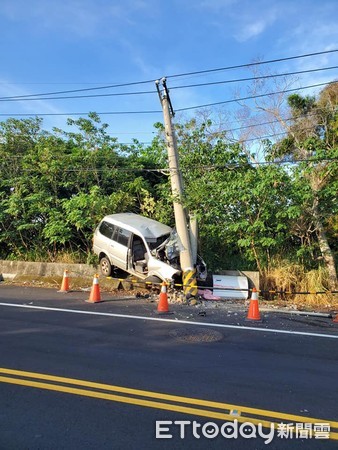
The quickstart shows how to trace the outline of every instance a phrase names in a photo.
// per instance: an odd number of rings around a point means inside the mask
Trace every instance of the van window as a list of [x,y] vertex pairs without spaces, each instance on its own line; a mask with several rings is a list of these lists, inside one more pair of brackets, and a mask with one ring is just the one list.
[[116,227],[113,224],[103,221],[100,226],[99,230],[101,234],[108,238],[112,239],[112,237]]
[[131,235],[131,232],[127,230],[120,228],[118,228],[116,233],[114,236],[114,240],[121,244],[121,245],[128,246],[129,239]]

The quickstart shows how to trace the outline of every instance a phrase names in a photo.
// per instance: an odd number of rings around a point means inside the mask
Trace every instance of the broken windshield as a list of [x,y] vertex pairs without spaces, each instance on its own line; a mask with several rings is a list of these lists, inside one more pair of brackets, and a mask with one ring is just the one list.
[[157,248],[163,244],[170,236],[170,233],[158,237],[157,239],[148,239],[146,240],[148,244],[151,251]]

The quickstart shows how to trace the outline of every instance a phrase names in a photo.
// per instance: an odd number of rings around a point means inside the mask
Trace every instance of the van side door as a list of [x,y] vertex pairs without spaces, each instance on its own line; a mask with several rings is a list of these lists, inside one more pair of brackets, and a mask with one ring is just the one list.
[[113,264],[123,270],[127,270],[127,262],[129,243],[130,238],[132,233],[128,230],[121,227],[116,226],[115,232],[112,237],[113,242],[112,245],[112,249],[110,253]]

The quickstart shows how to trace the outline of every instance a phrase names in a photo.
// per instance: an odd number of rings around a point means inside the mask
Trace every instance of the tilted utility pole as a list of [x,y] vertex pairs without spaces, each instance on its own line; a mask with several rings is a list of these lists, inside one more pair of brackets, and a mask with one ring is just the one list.
[[[197,296],[197,285],[195,265],[196,261],[193,256],[192,248],[188,226],[186,212],[183,206],[183,185],[182,178],[179,166],[179,162],[176,138],[172,122],[172,118],[174,114],[165,78],[156,81],[156,85],[163,110],[168,156],[168,161],[169,167],[175,219],[176,229],[183,248],[180,252],[180,262],[183,274],[183,287],[185,295]],[[162,93],[159,86],[161,82],[163,88]]]

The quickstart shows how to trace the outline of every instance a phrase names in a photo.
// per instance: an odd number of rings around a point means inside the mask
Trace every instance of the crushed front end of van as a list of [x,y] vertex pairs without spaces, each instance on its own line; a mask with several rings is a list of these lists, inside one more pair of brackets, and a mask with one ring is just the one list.
[[[175,228],[171,232],[169,237],[160,245],[154,250],[156,258],[161,260],[165,260],[171,267],[175,268],[181,272],[180,259],[180,252],[184,249],[181,242],[179,237]],[[196,273],[197,279],[201,281],[205,281],[207,277],[207,268],[206,264],[202,258],[197,254],[196,269]]]

